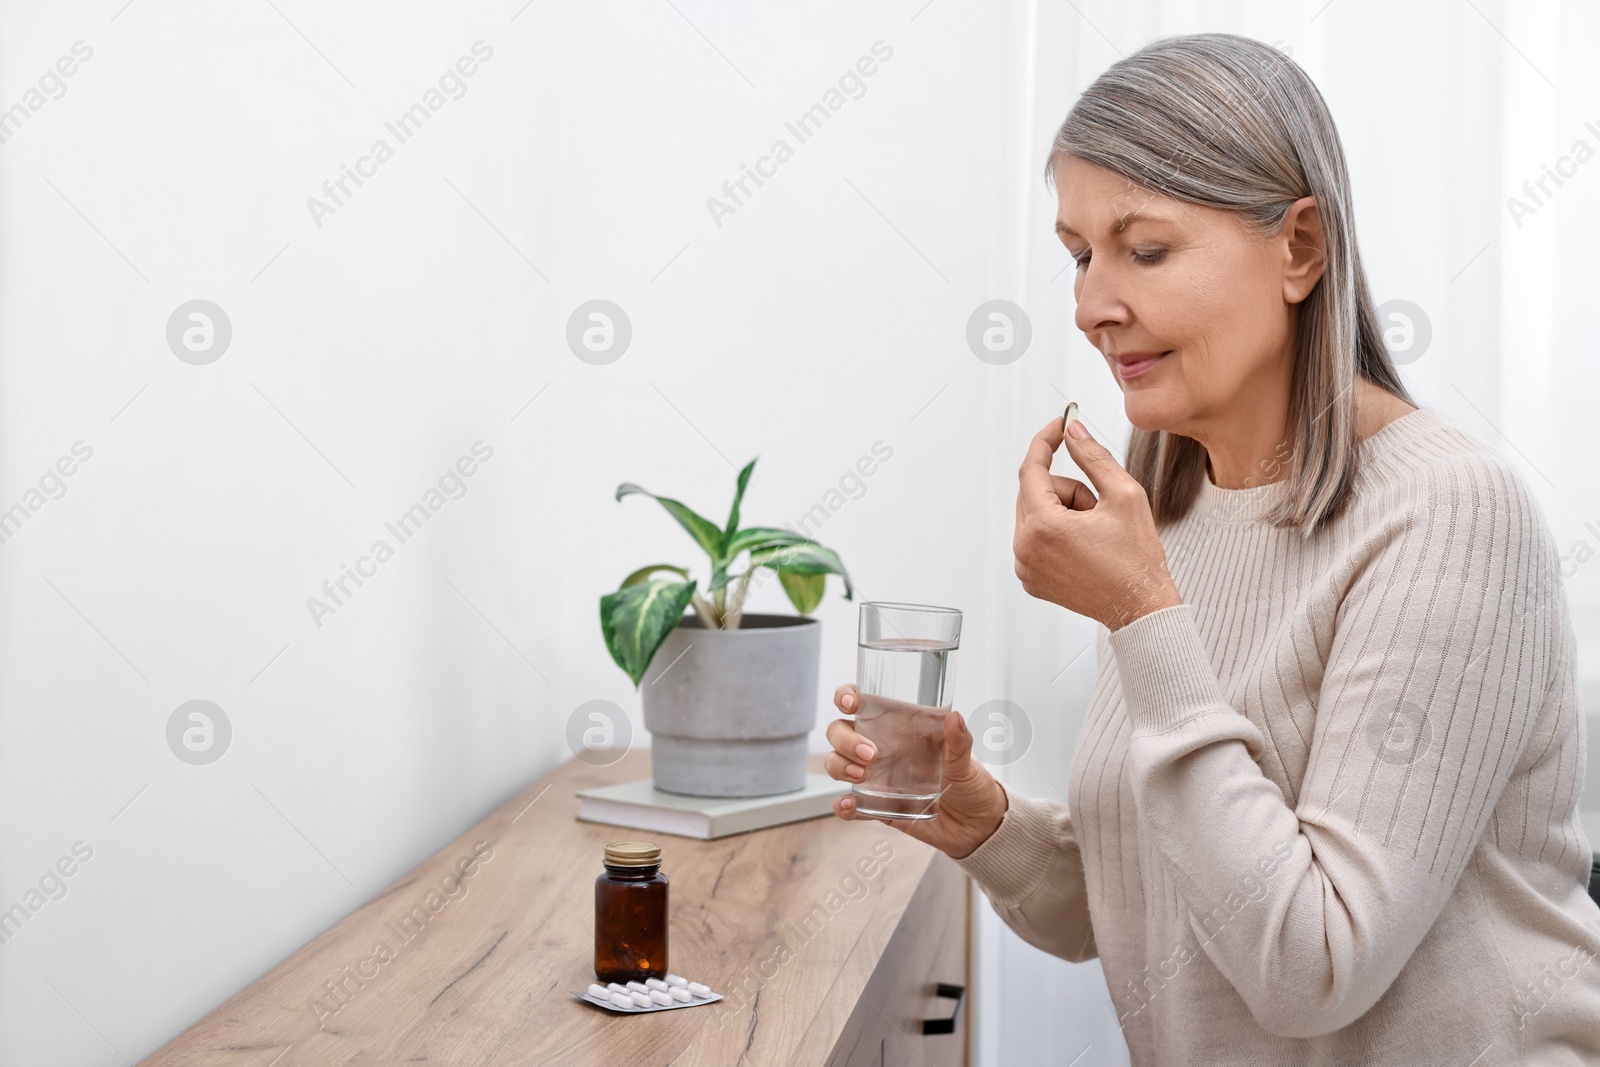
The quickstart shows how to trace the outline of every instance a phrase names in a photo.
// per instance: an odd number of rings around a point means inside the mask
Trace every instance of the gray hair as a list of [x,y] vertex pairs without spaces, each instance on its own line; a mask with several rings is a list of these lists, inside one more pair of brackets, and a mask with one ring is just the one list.
[[[1338,133],[1324,99],[1304,69],[1274,47],[1230,33],[1162,37],[1110,67],[1079,98],[1056,133],[1046,166],[1047,184],[1060,157],[1071,156],[1109,170],[1142,187],[1178,200],[1236,212],[1262,237],[1278,230],[1294,200],[1314,195],[1325,236],[1326,270],[1301,307],[1288,417],[1292,437],[1287,492],[1268,518],[1275,526],[1294,526],[1307,536],[1340,513],[1348,501],[1357,463],[1355,375],[1412,403],[1387,351],[1357,247],[1349,178]],[[1205,450],[1196,440],[1166,431],[1132,430],[1128,448],[1128,470],[1145,488],[1157,524],[1179,518],[1191,508],[1205,476]]]

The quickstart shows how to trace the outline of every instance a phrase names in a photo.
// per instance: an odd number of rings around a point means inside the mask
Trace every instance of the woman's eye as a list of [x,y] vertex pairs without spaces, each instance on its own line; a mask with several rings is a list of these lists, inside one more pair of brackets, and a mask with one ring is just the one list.
[[[1144,265],[1151,265],[1163,260],[1167,250],[1163,249],[1156,249],[1145,253],[1133,253],[1132,258],[1137,262]],[[1087,253],[1080,257],[1073,257],[1076,267],[1081,270],[1089,264],[1091,255]]]

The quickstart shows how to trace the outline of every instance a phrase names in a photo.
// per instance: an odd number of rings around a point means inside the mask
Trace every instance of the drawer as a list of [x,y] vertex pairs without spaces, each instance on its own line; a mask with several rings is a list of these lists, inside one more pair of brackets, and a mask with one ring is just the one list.
[[[968,1008],[964,994],[969,984],[970,924],[970,878],[952,861],[939,853],[933,860],[879,961],[836,1045],[827,1067],[964,1067],[968,1062]],[[924,1034],[924,1021],[948,1019],[956,1012],[955,1024],[951,1033]],[[959,988],[963,994],[961,1001],[940,996],[940,986]]]

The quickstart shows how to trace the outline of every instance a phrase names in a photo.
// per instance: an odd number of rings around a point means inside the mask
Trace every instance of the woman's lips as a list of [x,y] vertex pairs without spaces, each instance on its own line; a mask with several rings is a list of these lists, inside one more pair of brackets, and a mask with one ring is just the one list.
[[1117,358],[1117,372],[1120,378],[1125,381],[1145,374],[1171,353],[1169,351],[1150,357],[1124,362],[1122,358]]

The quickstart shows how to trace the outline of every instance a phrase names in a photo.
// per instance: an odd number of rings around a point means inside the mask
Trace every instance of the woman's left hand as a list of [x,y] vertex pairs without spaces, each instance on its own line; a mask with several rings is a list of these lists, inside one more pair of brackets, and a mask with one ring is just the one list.
[[[1028,594],[1097,620],[1114,630],[1158,609],[1183,603],[1171,576],[1144,489],[1075,418],[1071,432],[1063,438],[1062,418],[1055,418],[1034,436],[1020,470],[1013,548],[1017,574]],[[1093,486],[1049,472],[1058,442],[1062,444]]]

